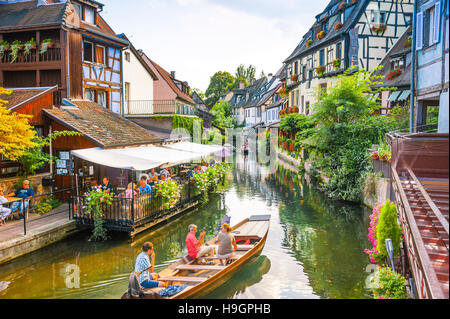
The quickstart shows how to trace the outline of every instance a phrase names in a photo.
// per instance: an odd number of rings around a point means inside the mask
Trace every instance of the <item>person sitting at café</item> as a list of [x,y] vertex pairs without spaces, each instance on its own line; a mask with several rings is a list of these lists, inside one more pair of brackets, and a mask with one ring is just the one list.
[[[189,231],[185,240],[186,245],[188,250],[188,256],[192,259],[199,258],[208,255],[212,255],[214,251],[214,247],[206,245],[202,246],[203,240],[204,240],[205,232],[201,232],[198,240],[195,235],[198,227],[194,224],[188,225],[188,231]],[[204,260],[201,261],[204,262]]]
[[[233,251],[237,251],[237,245],[234,237],[231,233],[232,229],[227,223],[224,223],[221,228],[221,231],[217,237],[218,243],[218,247],[217,251],[216,256],[219,260],[221,265],[225,265],[233,255]],[[222,261],[225,260],[225,263]]]
[[192,168],[188,168],[190,169],[186,172],[186,176],[187,178],[191,178],[193,177],[195,172],[194,171]]
[[161,179],[163,174],[164,175],[165,175],[166,178],[170,177],[171,175],[167,169],[163,168],[160,172]]
[[144,194],[151,194],[152,190],[150,185],[148,183],[147,185],[147,180],[145,176],[142,176],[139,182],[138,190],[139,190],[141,195]]
[[201,167],[204,173],[207,169],[208,167],[208,164],[206,163],[202,163],[202,166]]
[[124,193],[124,198],[126,198],[130,199],[134,197],[136,197],[137,193],[135,190],[136,186],[134,183],[129,183],[125,192]]
[[199,164],[196,168],[195,172],[198,173],[203,173],[203,170],[201,166]]
[[209,166],[215,166],[216,162],[215,159],[212,158],[210,161]]
[[108,177],[105,177],[104,176],[102,185],[100,187],[101,190],[104,191],[105,191],[111,194],[114,193],[114,188],[112,184],[110,182]]
[[166,181],[166,175],[165,174],[161,174],[160,177],[161,181]]
[[33,190],[30,186],[30,182],[28,180],[24,180],[22,187],[23,185],[23,187],[16,190],[16,191],[9,194],[5,197],[14,197],[12,196],[22,199],[24,199],[24,201],[15,201],[11,206],[11,212],[14,213],[19,209],[20,211],[20,219],[23,219],[23,212],[27,209],[29,205],[29,201],[31,200],[34,195],[34,191]]
[[164,287],[163,283],[157,280],[158,278],[158,274],[154,273],[154,269],[155,253],[153,249],[153,244],[150,242],[144,242],[142,249],[143,251],[139,254],[136,260],[135,268],[134,272],[139,273],[138,279],[140,284],[143,288],[147,288]]
[[156,180],[160,174],[154,171],[156,170],[153,168],[152,168],[150,173],[148,174],[148,178],[151,180],[156,177]]
[[5,197],[3,189],[0,186],[0,225],[1,227],[4,223],[5,224],[6,217],[11,214],[11,209],[2,206],[2,204],[8,203],[8,199]]

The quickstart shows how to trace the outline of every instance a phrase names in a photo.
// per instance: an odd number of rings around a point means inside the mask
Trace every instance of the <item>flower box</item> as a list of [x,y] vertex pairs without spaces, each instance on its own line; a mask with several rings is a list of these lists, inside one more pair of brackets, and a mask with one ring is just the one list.
[[293,74],[292,76],[291,74],[290,80],[293,82],[297,82],[298,79],[298,75],[297,74]]
[[310,39],[306,41],[306,47],[310,47],[313,41]]
[[338,9],[340,10],[344,9],[347,5],[348,4],[344,1],[343,1],[338,5]]
[[324,73],[325,69],[326,68],[322,65],[321,65],[317,67],[316,66],[315,72],[316,70],[316,74],[320,77],[322,77]]
[[378,36],[378,34],[382,34],[386,29],[387,28],[386,24],[382,23],[378,24],[371,25],[373,26],[370,28],[372,32],[376,33]]
[[316,39],[320,39],[319,40],[324,38],[326,34],[324,30],[323,30],[319,32],[316,37],[318,38]]
[[338,30],[342,28],[342,24],[339,20],[333,27],[333,29],[337,31]]
[[336,70],[340,69],[341,65],[341,61],[340,59],[336,59],[332,61],[333,66],[335,69]]
[[386,76],[387,81],[388,80],[392,80],[396,78],[401,75],[402,71],[401,69],[393,69],[395,70],[391,70]]

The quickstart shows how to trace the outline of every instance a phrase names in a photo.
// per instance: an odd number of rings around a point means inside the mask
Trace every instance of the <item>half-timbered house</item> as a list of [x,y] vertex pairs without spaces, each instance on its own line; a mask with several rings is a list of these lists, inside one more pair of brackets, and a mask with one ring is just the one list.
[[335,82],[334,76],[353,66],[363,69],[369,70],[377,66],[389,50],[404,32],[410,23],[413,9],[413,0],[331,0],[323,12],[316,16],[316,20],[314,24],[304,36],[296,48],[284,62],[287,68],[286,87],[289,92],[289,107],[297,106],[300,113],[309,114],[311,106],[316,103],[318,91],[331,87]]

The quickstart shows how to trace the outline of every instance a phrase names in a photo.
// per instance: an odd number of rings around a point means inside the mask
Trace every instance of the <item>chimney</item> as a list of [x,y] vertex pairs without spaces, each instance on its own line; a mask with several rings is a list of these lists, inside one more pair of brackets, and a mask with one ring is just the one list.
[[239,85],[239,89],[244,89],[245,87],[245,82],[244,81],[240,81]]
[[171,77],[175,79],[175,71],[171,71],[170,73]]

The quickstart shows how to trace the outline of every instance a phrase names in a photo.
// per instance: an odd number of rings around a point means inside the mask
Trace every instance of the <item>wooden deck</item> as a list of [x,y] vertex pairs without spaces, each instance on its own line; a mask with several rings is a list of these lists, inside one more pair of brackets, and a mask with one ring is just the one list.
[[393,140],[393,154],[392,181],[401,224],[405,238],[404,242],[408,257],[410,269],[414,279],[419,298],[448,299],[449,295],[449,182],[448,159],[448,134],[446,139],[427,138],[416,139],[412,138],[408,139]]

